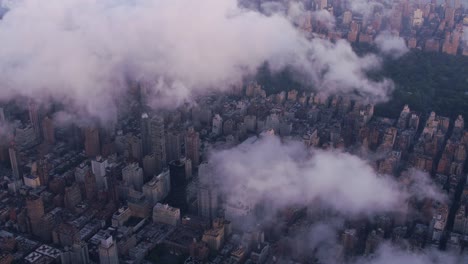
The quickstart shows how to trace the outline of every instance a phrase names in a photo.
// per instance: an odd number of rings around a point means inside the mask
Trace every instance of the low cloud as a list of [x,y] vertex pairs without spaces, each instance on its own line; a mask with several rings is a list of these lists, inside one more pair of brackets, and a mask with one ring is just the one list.
[[265,203],[273,212],[292,205],[307,205],[317,202],[334,211],[349,217],[355,216],[370,215],[386,212],[397,212],[409,197],[441,199],[438,193],[427,192],[423,194],[422,189],[434,188],[428,180],[422,176],[410,177],[413,184],[418,186],[417,190],[406,183],[402,185],[391,176],[377,174],[370,164],[356,156],[338,151],[311,150],[306,148],[301,142],[282,142],[277,136],[263,136],[252,143],[252,139],[236,147],[212,153],[209,162],[214,167],[215,175],[219,175],[219,188],[229,203],[246,205],[253,207],[257,204]]
[[397,58],[402,56],[409,51],[409,50],[404,39],[401,37],[393,35],[386,31],[385,31],[381,33],[376,37],[375,42],[378,48],[383,54],[391,56],[395,58]]
[[26,0],[9,3],[9,10],[0,22],[0,37],[2,41],[0,52],[0,78],[2,87],[0,99],[8,100],[18,96],[30,97],[43,102],[58,101],[67,106],[67,111],[100,118],[104,120],[115,119],[118,111],[118,101],[125,97],[130,81],[140,81],[149,87],[153,107],[173,107],[209,90],[223,90],[238,82],[247,74],[253,74],[266,60],[276,70],[289,66],[305,75],[305,81],[312,81],[318,89],[331,93],[337,92],[354,93],[371,100],[385,100],[393,87],[391,81],[374,82],[368,79],[366,72],[380,65],[380,60],[374,56],[359,57],[353,52],[349,43],[342,41],[333,44],[325,40],[314,39],[309,41],[292,24],[286,15],[274,13],[268,16],[257,11],[239,7],[236,0],[217,1],[213,0],[194,1],[184,0],[167,1],[145,0],[121,1],[67,0],[51,0],[46,2],[37,0]]
[[458,254],[452,254],[443,252],[433,249],[427,249],[417,252],[413,252],[402,249],[386,243],[382,244],[374,255],[368,258],[361,258],[353,264],[391,264],[395,263],[408,264],[454,264],[463,263],[467,260],[466,256],[461,256]]

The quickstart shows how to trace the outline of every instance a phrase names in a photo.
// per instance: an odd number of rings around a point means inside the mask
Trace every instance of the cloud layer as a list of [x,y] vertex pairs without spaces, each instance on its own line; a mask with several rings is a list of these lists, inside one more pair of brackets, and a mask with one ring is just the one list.
[[374,82],[367,78],[366,72],[379,66],[380,60],[374,56],[358,57],[347,42],[341,41],[335,44],[319,39],[307,40],[291,23],[287,17],[280,14],[265,15],[256,11],[240,8],[235,0],[218,1],[214,0],[193,1],[189,0],[117,0],[51,0],[46,2],[37,0],[8,1],[9,10],[0,22],[0,37],[2,44],[0,51],[0,99],[10,99],[19,95],[30,97],[45,101],[53,99],[82,112],[105,119],[115,117],[116,103],[127,91],[127,80],[143,81],[149,88],[154,106],[172,106],[190,98],[195,93],[202,93],[208,89],[224,89],[237,82],[246,74],[251,74],[265,61],[269,61],[271,66],[276,69],[289,65],[305,74],[320,89],[332,92],[351,92],[358,90],[367,98],[379,100],[385,99],[393,86],[390,81]]
[[409,188],[398,183],[392,176],[378,175],[370,164],[356,156],[336,151],[309,150],[300,142],[289,142],[283,143],[277,136],[263,136],[254,142],[248,141],[234,148],[213,153],[209,161],[215,169],[215,175],[219,175],[220,189],[225,195],[228,203],[238,203],[252,206],[256,204],[265,202],[271,210],[277,210],[292,205],[306,205],[318,201],[326,207],[347,216],[360,215],[369,215],[385,212],[396,212],[409,197],[443,199],[424,174],[413,173],[417,176],[411,178],[413,184]]

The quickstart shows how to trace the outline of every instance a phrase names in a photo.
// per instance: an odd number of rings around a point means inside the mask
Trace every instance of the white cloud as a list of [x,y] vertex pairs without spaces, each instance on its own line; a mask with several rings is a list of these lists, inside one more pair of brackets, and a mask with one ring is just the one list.
[[22,0],[9,5],[9,11],[0,22],[0,37],[2,44],[0,51],[0,76],[1,84],[0,99],[10,99],[21,94],[46,102],[51,99],[64,102],[72,111],[99,117],[103,119],[116,118],[116,102],[125,95],[128,79],[149,81],[152,85],[155,105],[172,106],[189,99],[195,93],[202,93],[208,89],[224,89],[233,83],[237,83],[246,73],[252,74],[264,61],[269,61],[275,70],[289,65],[307,75],[309,81],[314,81],[318,88],[331,92],[346,92],[361,91],[364,97],[380,100],[385,99],[392,87],[391,81],[373,82],[366,77],[366,71],[379,65],[379,60],[375,56],[358,57],[344,41],[333,44],[323,40],[308,41],[291,24],[287,17],[277,14],[267,16],[256,11],[239,8],[236,0],[204,0],[200,1],[182,0],[100,0],[51,0],[46,2],[37,0]]
[[380,51],[385,54],[393,57],[396,58],[403,56],[405,53],[409,51],[409,50],[404,39],[401,37],[393,35],[386,31],[385,31],[381,33],[376,37],[375,42]]
[[[215,173],[219,178],[220,189],[226,196],[226,200],[248,205],[260,204],[265,201],[273,212],[287,206],[299,204],[307,205],[318,200],[328,208],[347,216],[370,215],[385,212],[397,212],[408,198],[413,195],[417,198],[429,197],[439,199],[438,193],[426,192],[425,194],[419,191],[415,194],[414,188],[405,188],[391,176],[377,174],[370,164],[356,156],[338,151],[310,150],[305,148],[301,142],[292,142],[282,143],[277,136],[265,136],[252,143],[245,143],[231,149],[214,152],[209,159],[209,163],[214,167]],[[414,185],[420,185],[418,190],[432,188],[431,183],[420,175],[412,178]]]

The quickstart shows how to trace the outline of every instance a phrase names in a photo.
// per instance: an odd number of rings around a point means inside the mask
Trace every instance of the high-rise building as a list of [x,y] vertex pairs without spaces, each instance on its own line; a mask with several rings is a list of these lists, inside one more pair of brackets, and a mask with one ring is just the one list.
[[40,183],[39,176],[38,178],[37,175],[24,174],[23,179],[24,185],[34,189],[35,188],[39,187],[41,185]]
[[212,169],[208,163],[202,163],[199,168],[199,179],[200,183],[199,184],[197,193],[198,211],[198,215],[207,219],[211,221],[216,217],[218,208],[218,194],[214,185],[212,177]]
[[92,201],[96,198],[97,192],[97,188],[96,179],[92,173],[90,172],[92,171],[88,171],[85,175],[84,181],[85,193],[85,198],[90,201]]
[[352,20],[352,12],[348,10],[343,13],[343,18],[342,23],[346,25],[350,24]]
[[75,210],[75,206],[79,204],[82,200],[81,192],[79,187],[78,184],[75,183],[70,186],[65,188],[64,201],[65,206],[70,210],[73,211]]
[[449,28],[453,28],[455,21],[455,9],[450,7],[447,7],[445,10],[445,20]]
[[230,119],[229,119],[225,121],[223,125],[223,133],[225,136],[232,135],[234,131],[235,127],[235,123],[234,120]]
[[119,263],[117,247],[117,242],[113,239],[112,235],[108,235],[106,238],[101,240],[99,247],[99,262],[102,264],[112,264]]
[[156,159],[154,155],[155,154],[151,154],[146,156],[143,158],[143,171],[145,180],[148,180],[152,178],[157,171],[156,170]]
[[40,236],[41,232],[41,219],[44,215],[45,214],[44,205],[42,198],[39,196],[35,196],[31,195],[26,198],[26,205],[28,220],[29,228],[32,234],[37,235],[35,236]]
[[131,189],[128,192],[127,204],[131,211],[133,216],[144,218],[150,216],[151,212],[151,207],[144,194],[141,192]]
[[166,149],[167,161],[169,162],[171,161],[180,159],[181,155],[181,134],[176,131],[168,131],[166,135],[166,140],[165,145],[166,143]]
[[325,9],[327,6],[328,5],[327,0],[317,0],[316,2],[317,6],[317,9],[320,10]]
[[55,133],[53,121],[49,117],[45,117],[43,120],[42,125],[42,131],[45,142],[51,145],[53,145],[55,142]]
[[256,116],[252,115],[248,115],[244,117],[244,122],[246,130],[250,132],[255,132],[256,130]]
[[85,152],[86,156],[91,157],[95,157],[99,155],[100,155],[100,145],[99,130],[96,128],[89,127],[84,130],[85,138]]
[[133,163],[128,165],[122,169],[122,177],[125,183],[126,182],[128,185],[133,186],[134,190],[142,191],[142,189],[144,181],[143,171],[141,167],[139,167],[138,163]]
[[191,171],[188,170],[191,169],[191,164],[184,159],[174,161],[170,162],[169,166],[170,176],[170,181],[171,187],[170,194],[167,200],[170,205],[179,208],[183,213],[187,208],[187,185]]
[[423,15],[423,11],[420,9],[416,9],[413,14],[413,23],[412,21],[413,26],[422,26],[422,25],[424,21]]
[[151,206],[152,206],[158,202],[162,201],[165,197],[166,198],[170,191],[170,175],[169,170],[166,170],[156,176],[150,181],[146,183],[143,187],[143,192],[146,198],[149,202]]
[[0,123],[5,122],[6,118],[5,116],[5,112],[3,107],[0,107]]
[[85,180],[85,176],[90,170],[89,166],[84,162],[82,163],[76,167],[75,172],[75,181],[79,183],[84,183]]
[[11,145],[9,149],[9,154],[11,167],[13,174],[13,178],[16,182],[17,181],[21,180],[22,176],[21,169],[20,171],[20,166],[19,162],[20,162],[18,155],[17,150],[14,144]]
[[211,186],[208,184],[200,184],[198,191],[197,199],[198,203],[198,215],[207,219],[211,222],[217,215],[218,205],[218,197],[216,189]]
[[194,168],[198,167],[200,160],[199,154],[200,142],[199,133],[195,131],[193,127],[192,127],[190,128],[189,128],[186,134],[185,141],[185,155],[187,159],[190,159]]
[[40,182],[41,185],[43,186],[47,186],[49,182],[49,173],[51,169],[51,165],[47,159],[40,159],[37,163],[37,172]]
[[142,152],[143,156],[147,155],[151,153],[151,147],[150,128],[150,121],[149,116],[147,113],[143,113],[141,117],[141,136],[142,148]]
[[36,102],[32,101],[30,101],[28,105],[29,114],[29,118],[32,126],[37,140],[41,140],[41,123],[40,125],[41,119],[40,112],[40,108]]
[[69,250],[62,253],[61,256],[61,263],[64,264],[87,264],[92,262],[90,262],[88,246],[86,242],[78,241],[76,241]]
[[159,173],[162,169],[166,166],[166,150],[165,141],[164,124],[164,120],[161,116],[156,116],[151,119],[150,124],[150,128],[151,146],[152,152],[155,156],[156,160],[156,168]]
[[218,114],[217,114],[213,117],[212,124],[212,133],[218,136],[222,134],[223,125],[223,121],[222,117]]
[[142,156],[142,144],[141,139],[133,135],[128,138],[129,152],[131,158],[135,160],[140,160]]
[[102,190],[106,188],[105,178],[106,174],[106,169],[108,165],[108,162],[100,156],[97,156],[96,158],[91,161],[92,169],[92,171],[95,177],[96,181],[96,186],[98,190]]

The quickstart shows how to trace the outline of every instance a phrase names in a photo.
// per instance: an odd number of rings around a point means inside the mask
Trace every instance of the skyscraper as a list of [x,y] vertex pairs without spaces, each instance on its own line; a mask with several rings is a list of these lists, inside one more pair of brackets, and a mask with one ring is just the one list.
[[42,126],[42,130],[44,139],[48,144],[53,145],[55,142],[55,134],[53,121],[48,117],[46,117],[43,119]]
[[12,144],[9,149],[9,154],[11,167],[13,175],[13,179],[18,182],[21,178],[22,177],[20,169],[18,153],[17,154],[17,150],[14,144]]
[[143,156],[145,156],[151,153],[151,147],[150,128],[150,121],[149,116],[147,113],[143,113],[141,117],[141,136],[142,148]]
[[97,188],[96,179],[89,169],[85,174],[84,179],[85,192],[85,196],[87,200],[92,201],[96,198],[97,192]]
[[156,160],[156,167],[158,173],[166,166],[166,151],[165,140],[164,125],[164,121],[162,117],[158,116],[154,116],[150,122],[150,127],[151,147],[152,153],[154,153]]
[[168,131],[166,134],[166,149],[167,161],[169,162],[171,161],[180,159],[181,155],[181,138],[180,134],[176,131]]
[[40,122],[41,120],[40,111],[39,107],[37,103],[33,101],[30,101],[28,105],[29,115],[30,121],[32,125],[34,132],[35,135],[37,140],[41,140],[41,126]]
[[199,154],[200,142],[199,133],[195,131],[193,127],[192,127],[188,129],[185,139],[185,154],[186,158],[191,160],[192,161],[192,165],[194,168],[198,167],[198,166],[200,162]]
[[169,163],[170,179],[170,194],[168,198],[168,202],[170,205],[181,209],[182,212],[185,212],[187,205],[187,193],[186,189],[188,180],[185,160],[181,159],[179,160],[172,161]]
[[99,130],[96,128],[89,127],[84,130],[85,134],[85,152],[86,156],[91,157],[95,157],[99,155],[100,155],[100,147]]
[[143,171],[145,180],[148,180],[152,178],[156,172],[156,159],[154,155],[155,154],[151,154],[146,156],[143,158]]

